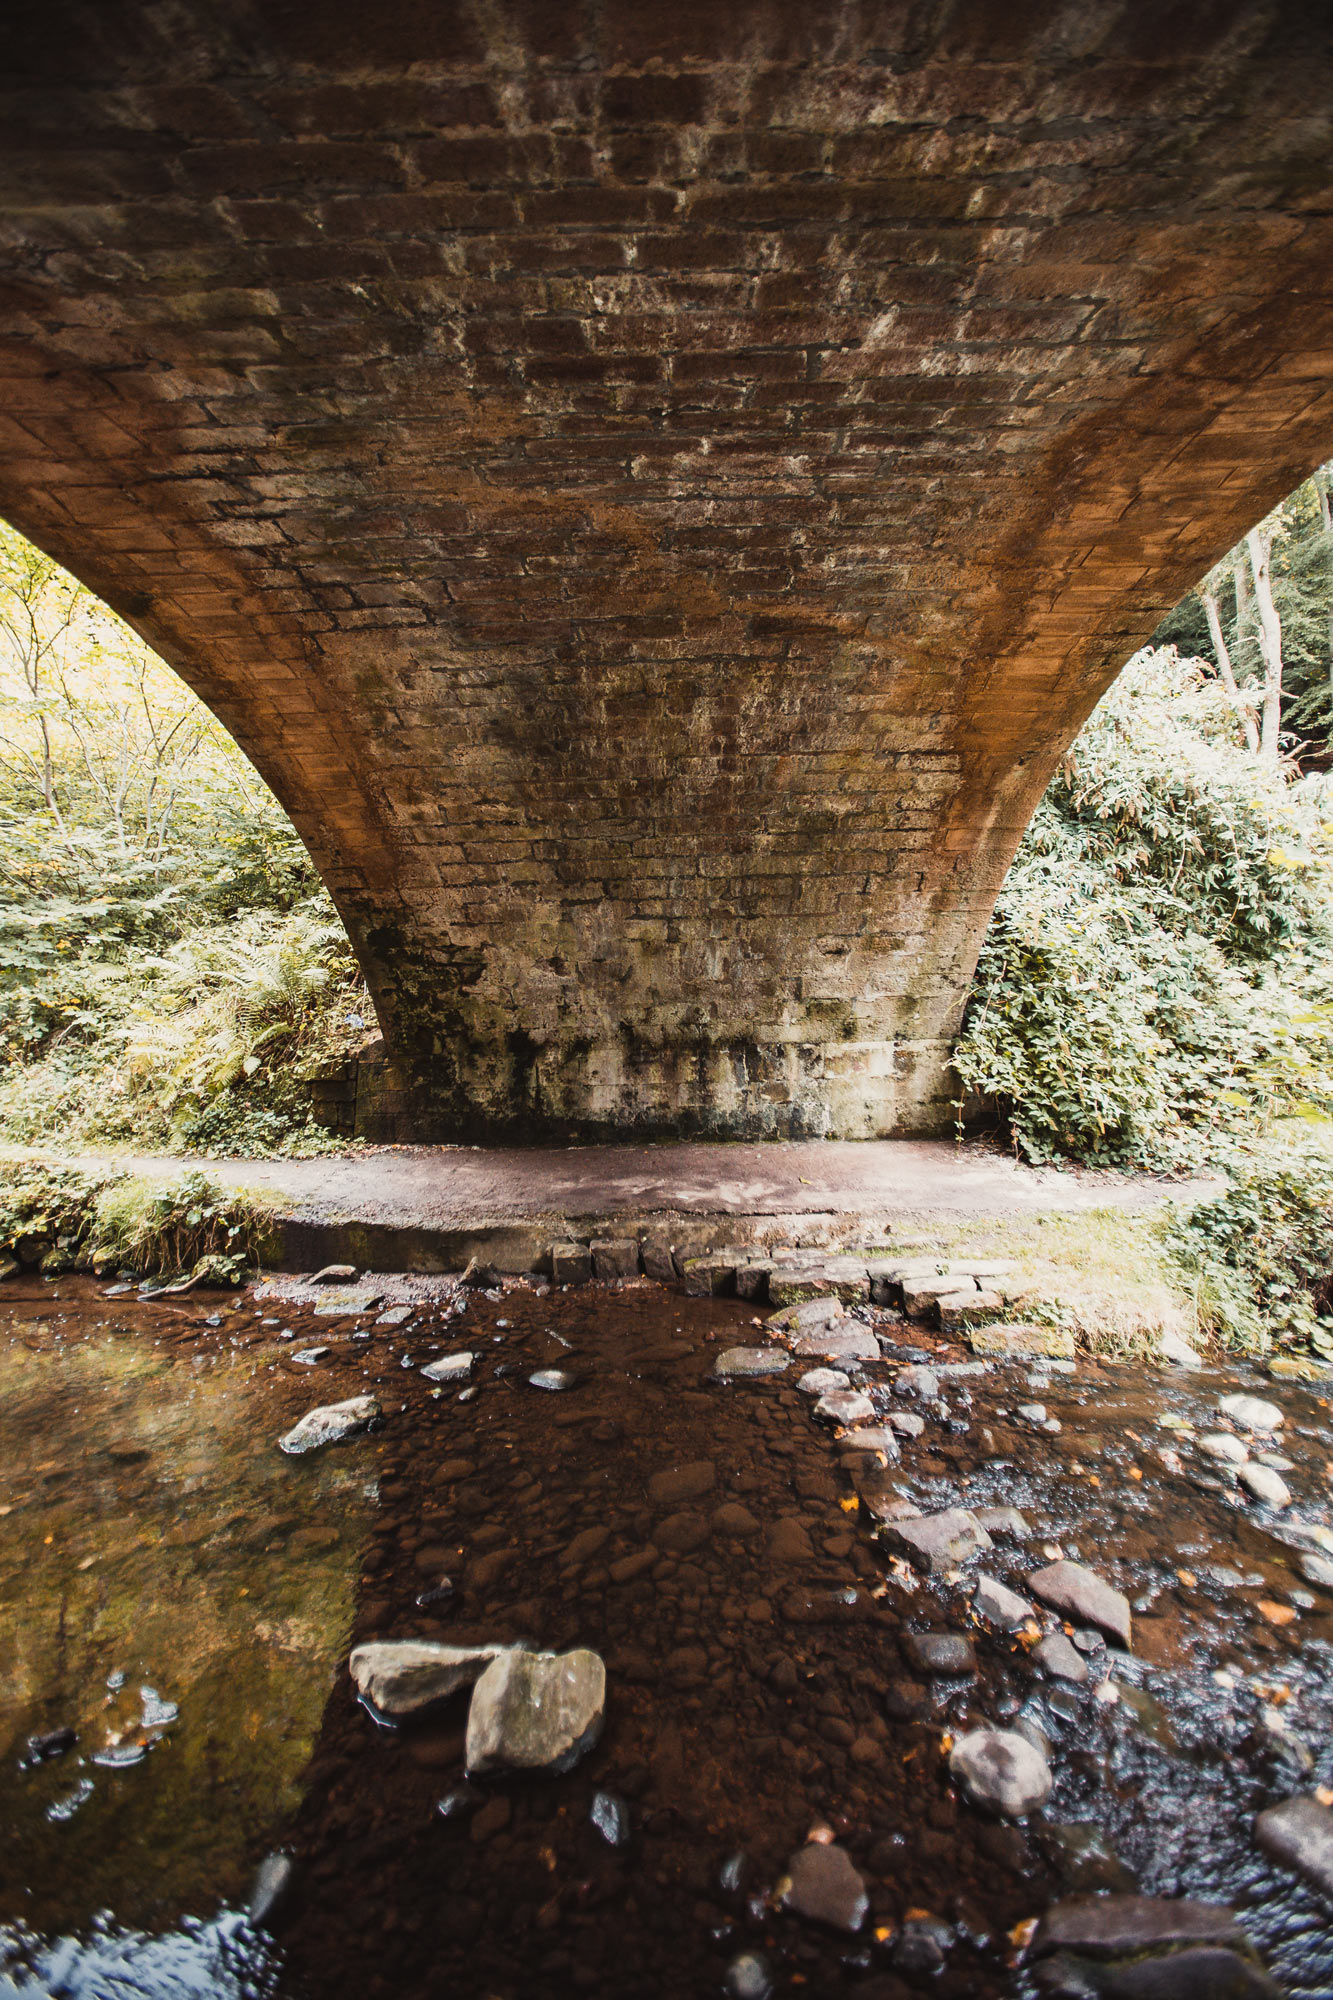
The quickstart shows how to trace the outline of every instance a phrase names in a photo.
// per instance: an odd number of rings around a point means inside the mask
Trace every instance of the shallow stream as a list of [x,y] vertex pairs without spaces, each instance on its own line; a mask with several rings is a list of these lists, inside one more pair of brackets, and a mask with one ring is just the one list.
[[[1136,1604],[1132,1656],[1080,1634],[1091,1673],[1085,1687],[1043,1679],[1023,1639],[985,1626],[969,1602],[975,1568],[924,1578],[877,1536],[845,1451],[788,1375],[719,1383],[711,1367],[722,1347],[763,1341],[752,1304],[683,1297],[645,1281],[559,1293],[523,1284],[463,1295],[444,1281],[390,1281],[320,1304],[309,1288],[153,1304],[82,1281],[18,1280],[0,1298],[0,1995],[336,2000],[449,1992],[459,1999],[720,1994],[737,1958],[759,1953],[776,1994],[1016,1996],[1038,1992],[1021,1950],[1028,1921],[1071,1890],[1128,1889],[1228,1902],[1283,1992],[1308,2000],[1333,1990],[1329,1907],[1255,1849],[1252,1816],[1273,1800],[1333,1782],[1333,1593],[1307,1581],[1289,1518],[1332,1529],[1333,1426],[1324,1387],[1079,1363],[1073,1373],[1011,1365],[895,1388],[902,1367],[967,1357],[891,1313],[865,1311],[886,1351],[862,1376],[879,1409],[921,1416],[887,1482],[917,1508],[1017,1506],[1025,1519],[979,1565],[1016,1589],[1055,1552],[1096,1568]],[[608,1664],[608,1724],[597,1748],[565,1776],[467,1788],[461,1769],[466,1698],[414,1728],[384,1729],[356,1701],[343,1665],[351,1641],[405,1636],[592,1646]],[[1057,1778],[1049,1804],[1019,1825],[988,1817],[959,1796],[941,1749],[969,1725],[1037,1724]],[[1197,1443],[1237,1386],[1280,1403],[1291,1509],[1262,1508]],[[837,1838],[868,1883],[870,1915],[853,1936],[777,1908],[773,1891],[813,1827]],[[291,1459],[275,1441],[306,1409],[371,1390],[383,1424],[351,1442]],[[294,1861],[291,1890],[264,1930],[242,1917],[257,1864],[279,1850]],[[970,1638],[977,1671],[949,1678],[924,1672],[904,1638],[934,1630]],[[481,1356],[468,1393],[429,1384],[422,1364],[464,1346]],[[622,1809],[615,1843],[591,1813],[605,1791]],[[554,1367],[572,1380],[553,1392],[528,1379]]]

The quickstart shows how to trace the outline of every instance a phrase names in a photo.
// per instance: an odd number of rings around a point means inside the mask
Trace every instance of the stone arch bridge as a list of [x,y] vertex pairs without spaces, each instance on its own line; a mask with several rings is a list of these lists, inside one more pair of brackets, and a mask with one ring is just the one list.
[[400,1129],[428,1137],[672,1134],[865,1136],[931,1128],[947,1117],[947,1051],[997,887],[1055,762],[1120,664],[1188,585],[1333,444],[1333,14],[1318,0],[486,0],[8,0],[0,144],[0,511],[123,613],[224,720],[288,809],[339,905],[370,980],[399,1082]]

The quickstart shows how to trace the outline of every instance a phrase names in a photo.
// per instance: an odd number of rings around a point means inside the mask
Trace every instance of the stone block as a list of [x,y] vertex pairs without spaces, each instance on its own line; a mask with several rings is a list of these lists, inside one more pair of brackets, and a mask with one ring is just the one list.
[[681,1281],[686,1294],[692,1296],[721,1296],[733,1291],[737,1267],[733,1257],[705,1255],[685,1259],[681,1266]]
[[997,1325],[969,1329],[969,1346],[975,1355],[991,1359],[1017,1361],[1036,1359],[1073,1359],[1075,1355],[1074,1335],[1069,1330],[1033,1325]]
[[660,1238],[649,1237],[642,1240],[641,1255],[643,1270],[648,1277],[660,1283],[673,1284],[677,1282],[678,1274],[673,1248]]
[[770,1259],[737,1265],[735,1282],[737,1296],[747,1300],[764,1301],[768,1296],[769,1278],[774,1267]]
[[554,1284],[582,1285],[592,1280],[593,1270],[592,1256],[589,1247],[585,1244],[573,1242],[553,1243],[551,1252],[552,1276]]
[[638,1275],[640,1266],[638,1242],[634,1239],[601,1239],[593,1241],[590,1247],[594,1275],[600,1281],[627,1279]]

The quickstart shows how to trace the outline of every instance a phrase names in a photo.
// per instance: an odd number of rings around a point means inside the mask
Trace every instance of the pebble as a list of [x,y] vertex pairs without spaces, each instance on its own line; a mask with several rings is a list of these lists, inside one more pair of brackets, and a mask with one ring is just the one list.
[[785,1372],[792,1359],[784,1350],[774,1347],[737,1347],[726,1350],[717,1356],[712,1370],[713,1376],[723,1379],[762,1377]]
[[713,1461],[692,1461],[686,1464],[664,1467],[649,1477],[647,1484],[648,1497],[655,1506],[679,1506],[686,1501],[699,1498],[712,1491],[716,1483],[716,1469]]
[[817,1417],[840,1426],[848,1427],[873,1421],[876,1413],[871,1399],[864,1392],[848,1389],[830,1391],[820,1396],[814,1407],[814,1413]]
[[580,1648],[562,1654],[530,1653],[509,1649],[497,1653],[474,1686],[469,1710],[466,1740],[466,1767],[470,1776],[515,1769],[559,1773],[567,1770],[599,1740],[604,1720],[606,1683],[605,1666],[598,1653]]
[[291,1359],[294,1363],[304,1366],[314,1366],[323,1361],[331,1351],[328,1346],[317,1346],[292,1352]]
[[1301,1572],[1307,1581],[1328,1590],[1333,1590],[1333,1563],[1324,1557],[1308,1553],[1301,1556],[1300,1563]]
[[626,1846],[630,1838],[630,1819],[628,1806],[618,1795],[606,1790],[598,1790],[594,1795],[589,1814],[590,1822],[610,1847],[618,1849]]
[[1042,1601],[1056,1610],[1098,1628],[1128,1651],[1131,1645],[1132,1623],[1128,1600],[1097,1574],[1080,1564],[1061,1559],[1029,1577],[1030,1587]]
[[363,1395],[332,1405],[318,1407],[310,1411],[288,1432],[278,1440],[279,1448],[288,1455],[300,1455],[328,1444],[337,1442],[363,1431],[380,1416],[380,1406],[373,1396]]
[[949,1757],[950,1775],[963,1786],[972,1801],[1014,1818],[1020,1818],[1044,1804],[1052,1789],[1052,1774],[1044,1756],[1032,1743],[1013,1731],[978,1728],[967,1733],[954,1744]]
[[1273,1432],[1282,1427],[1286,1418],[1280,1407],[1268,1400],[1247,1394],[1236,1394],[1222,1397],[1217,1406],[1222,1413],[1245,1429],[1251,1431]]
[[247,1912],[251,1924],[262,1927],[276,1913],[290,1892],[294,1881],[295,1865],[291,1856],[285,1853],[274,1853],[269,1855],[258,1865],[252,1885]]
[[1036,1664],[1050,1677],[1077,1685],[1084,1685],[1089,1680],[1089,1668],[1080,1653],[1063,1633],[1054,1633],[1049,1635],[1036,1647],[1032,1656]]
[[1263,1504],[1276,1510],[1283,1509],[1291,1503],[1292,1495],[1280,1475],[1268,1467],[1251,1462],[1238,1467],[1237,1477],[1252,1495]]
[[1307,1877],[1327,1896],[1333,1897],[1333,1814],[1313,1797],[1296,1795],[1258,1814],[1255,1823],[1255,1837],[1261,1849],[1273,1859]]
[[746,1951],[731,1959],[725,1971],[723,1983],[728,2000],[768,2000],[774,1989],[773,1973],[768,1962],[761,1953]]
[[1200,1435],[1196,1441],[1199,1449],[1213,1459],[1237,1466],[1243,1465],[1249,1457],[1247,1446],[1231,1432],[1214,1432]]
[[1012,1506],[980,1507],[974,1510],[977,1519],[989,1534],[1000,1534],[1019,1539],[1028,1537],[1031,1533],[1030,1525],[1021,1511]]
[[860,1929],[870,1908],[865,1882],[845,1849],[824,1839],[808,1842],[791,1857],[780,1896],[783,1905],[806,1919],[852,1934]]
[[1004,1630],[1017,1630],[1036,1616],[1034,1608],[1030,1602],[993,1577],[982,1575],[977,1579],[973,1601],[977,1614]]
[[945,1571],[960,1566],[976,1554],[990,1550],[994,1545],[974,1514],[964,1509],[949,1509],[938,1513],[884,1523],[882,1531],[892,1542],[905,1549],[918,1565],[933,1573]]
[[886,1420],[888,1425],[901,1436],[909,1438],[919,1438],[925,1430],[925,1419],[915,1412],[891,1411]]
[[901,1635],[900,1643],[908,1664],[924,1675],[931,1677],[958,1677],[974,1675],[978,1669],[973,1645],[962,1635],[954,1633],[922,1633],[908,1632]]
[[1044,1425],[1047,1420],[1048,1413],[1045,1405],[1039,1401],[1018,1406],[1016,1412],[1017,1416],[1034,1425]]
[[477,1358],[474,1351],[460,1351],[442,1357],[422,1368],[421,1373],[426,1379],[436,1383],[447,1384],[464,1381],[470,1377]]
[[374,1323],[374,1325],[392,1327],[402,1325],[413,1315],[414,1307],[410,1304],[398,1304],[390,1307],[380,1313]]
[[850,1389],[850,1378],[840,1370],[829,1368],[817,1368],[808,1371],[798,1379],[796,1386],[799,1392],[809,1396],[820,1397],[829,1392]]
[[527,1377],[529,1385],[540,1390],[548,1392],[563,1392],[575,1386],[577,1378],[571,1371],[556,1368],[549,1368],[536,1371]]

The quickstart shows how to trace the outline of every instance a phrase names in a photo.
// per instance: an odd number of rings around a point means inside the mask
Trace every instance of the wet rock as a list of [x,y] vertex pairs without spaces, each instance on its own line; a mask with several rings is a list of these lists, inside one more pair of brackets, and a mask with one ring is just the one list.
[[850,1388],[850,1378],[840,1370],[825,1367],[809,1370],[797,1380],[796,1387],[800,1393],[817,1398],[831,1391],[844,1390]]
[[568,1769],[600,1738],[605,1711],[605,1668],[599,1655],[587,1649],[578,1649],[559,1655],[508,1650],[497,1654],[474,1686],[467,1723],[466,1764],[470,1776],[511,1769],[558,1773]]
[[847,1317],[843,1302],[835,1296],[825,1296],[788,1306],[770,1315],[766,1322],[766,1327],[778,1333],[797,1337],[843,1320]]
[[969,1333],[969,1345],[974,1355],[1000,1360],[1014,1361],[1040,1358],[1073,1360],[1075,1356],[1074,1336],[1070,1331],[1040,1326],[1015,1324],[972,1329]]
[[1047,1636],[1035,1649],[1032,1656],[1036,1664],[1050,1677],[1076,1685],[1083,1685],[1089,1680],[1089,1669],[1082,1655],[1063,1633],[1054,1633]]
[[610,1847],[619,1849],[628,1845],[631,1831],[629,1810],[624,1800],[609,1790],[598,1790],[594,1795],[589,1814],[590,1822]]
[[1018,1630],[1035,1616],[1034,1608],[1028,1601],[993,1577],[982,1575],[977,1579],[973,1601],[977,1613],[989,1622],[1003,1630]]
[[916,1364],[900,1370],[894,1381],[894,1388],[900,1394],[914,1396],[926,1401],[938,1398],[940,1391],[940,1375],[933,1367]]
[[1274,1432],[1285,1424],[1285,1415],[1280,1407],[1268,1400],[1247,1394],[1236,1394],[1222,1397],[1217,1406],[1222,1413],[1248,1431]]
[[719,1506],[712,1515],[712,1525],[714,1532],[733,1539],[748,1539],[761,1532],[761,1523],[746,1507],[736,1502],[727,1502]]
[[1095,1572],[1075,1562],[1060,1560],[1035,1573],[1028,1579],[1030,1587],[1043,1603],[1077,1621],[1094,1626],[1128,1651],[1131,1645],[1132,1623],[1129,1601]]
[[1045,1758],[1037,1748],[1016,1732],[983,1728],[970,1731],[954,1745],[949,1758],[950,1775],[961,1784],[973,1802],[1017,1819],[1040,1807],[1051,1793],[1053,1779]]
[[552,1280],[555,1285],[580,1285],[590,1282],[593,1276],[591,1251],[587,1245],[574,1242],[554,1243],[551,1250]]
[[862,1391],[848,1389],[827,1392],[819,1397],[814,1407],[814,1414],[825,1421],[845,1427],[868,1423],[874,1419],[875,1409],[871,1399]]
[[739,1954],[728,1963],[723,1978],[723,1989],[729,2000],[768,2000],[774,1989],[774,1976],[768,1960],[759,1952],[747,1951]]
[[302,1455],[310,1451],[353,1436],[363,1431],[380,1416],[380,1407],[374,1396],[364,1395],[351,1398],[337,1404],[317,1407],[306,1414],[292,1429],[279,1439],[279,1448],[289,1455]]
[[354,1283],[358,1275],[358,1269],[355,1265],[333,1263],[323,1267],[312,1276],[309,1281],[312,1285],[338,1284],[342,1285]]
[[1181,1944],[1229,1945],[1244,1941],[1234,1911],[1222,1905],[1195,1899],[1142,1896],[1136,1894],[1078,1895],[1058,1902],[1045,1913],[1033,1938],[1032,1950],[1037,1956],[1063,1948],[1096,1958],[1111,1958]]
[[647,1481],[647,1490],[650,1501],[657,1506],[678,1506],[685,1501],[698,1498],[712,1491],[717,1480],[714,1461],[694,1461],[684,1465],[666,1467],[653,1474]]
[[308,1367],[317,1365],[327,1358],[332,1349],[326,1346],[316,1346],[309,1348],[293,1351],[290,1357],[293,1363]]
[[909,1666],[929,1677],[961,1677],[974,1675],[977,1670],[976,1656],[971,1643],[963,1635],[954,1633],[919,1633],[909,1632],[902,1635],[900,1643]]
[[374,1323],[377,1326],[395,1327],[403,1324],[412,1317],[414,1307],[410,1304],[398,1304],[390,1307],[378,1315]]
[[474,1351],[461,1351],[442,1357],[422,1368],[421,1373],[428,1380],[437,1384],[447,1384],[465,1381],[470,1377],[477,1358]]
[[558,1393],[566,1391],[576,1386],[578,1377],[569,1370],[557,1368],[546,1368],[534,1372],[527,1378],[529,1386],[548,1393]]
[[880,1360],[879,1344],[872,1334],[862,1330],[845,1330],[835,1325],[824,1329],[800,1335],[793,1343],[793,1350],[799,1357],[821,1357],[831,1362],[854,1363]]
[[1266,1466],[1250,1462],[1237,1468],[1237,1479],[1261,1503],[1275,1510],[1280,1510],[1290,1505],[1292,1496],[1281,1476]]
[[852,1934],[860,1930],[870,1907],[865,1882],[844,1848],[832,1843],[811,1840],[790,1858],[780,1897],[784,1906],[810,1921]]
[[724,1351],[717,1356],[712,1371],[714,1376],[721,1379],[766,1377],[784,1372],[791,1364],[791,1356],[783,1350],[775,1347],[736,1347]]
[[979,1522],[992,1535],[1000,1534],[1015,1539],[1026,1539],[1032,1532],[1029,1524],[1020,1510],[1011,1506],[983,1507],[973,1510]]
[[955,1941],[952,1929],[941,1920],[930,1916],[915,1916],[905,1920],[893,1947],[892,1962],[900,1970],[916,1977],[934,1975],[943,1969],[949,1949]]
[[1333,1562],[1322,1556],[1306,1553],[1301,1556],[1300,1561],[1301,1574],[1307,1581],[1327,1590],[1333,1590]]
[[1232,1433],[1226,1431],[1201,1434],[1197,1439],[1198,1449],[1217,1461],[1237,1466],[1243,1465],[1249,1457],[1248,1449],[1243,1442]]
[[1113,1968],[1102,1989],[1106,2000],[1282,2000],[1282,1989],[1257,1965],[1228,1950],[1196,1948]]
[[1312,1882],[1326,1896],[1333,1898],[1333,1814],[1311,1796],[1296,1796],[1260,1813],[1255,1820],[1255,1838],[1261,1849],[1279,1864],[1294,1869]]
[[902,1519],[885,1524],[882,1531],[891,1542],[904,1549],[917,1566],[935,1574],[960,1566],[979,1553],[989,1551],[994,1545],[974,1514],[965,1509],[950,1509],[913,1519]]
[[784,1562],[813,1560],[815,1552],[804,1523],[799,1516],[787,1516],[775,1522],[770,1532],[767,1544],[767,1554],[770,1560]]
[[1157,1352],[1159,1358],[1172,1365],[1192,1371],[1201,1370],[1204,1365],[1203,1357],[1183,1336],[1171,1330],[1165,1330],[1159,1336]]
[[886,1418],[887,1424],[900,1436],[912,1439],[920,1437],[925,1430],[925,1419],[915,1412],[901,1411],[891,1411]]
[[392,1720],[403,1720],[443,1700],[476,1679],[497,1656],[508,1649],[498,1644],[462,1648],[432,1641],[370,1641],[355,1648],[349,1659],[349,1672],[358,1692],[378,1715]]
[[663,1240],[649,1237],[641,1243],[641,1257],[644,1274],[655,1281],[666,1284],[677,1283],[678,1273],[673,1247]]
[[473,1257],[462,1272],[459,1282],[466,1289],[491,1290],[500,1286],[502,1282],[502,1275],[493,1263],[478,1257]]
[[1134,1878],[1099,1827],[1085,1823],[1048,1823],[1044,1832],[1044,1842],[1049,1856],[1062,1878],[1072,1890],[1088,1892],[1134,1892]]
[[716,1296],[728,1294],[734,1290],[736,1275],[736,1259],[714,1256],[699,1256],[685,1259],[680,1267],[683,1288],[688,1296]]
[[272,1853],[258,1865],[253,1881],[247,1909],[249,1920],[255,1927],[263,1927],[280,1912],[294,1885],[295,1865],[291,1855],[284,1853]]
[[484,1799],[484,1794],[464,1781],[453,1787],[437,1801],[436,1810],[438,1816],[446,1820],[467,1818],[480,1807]]

